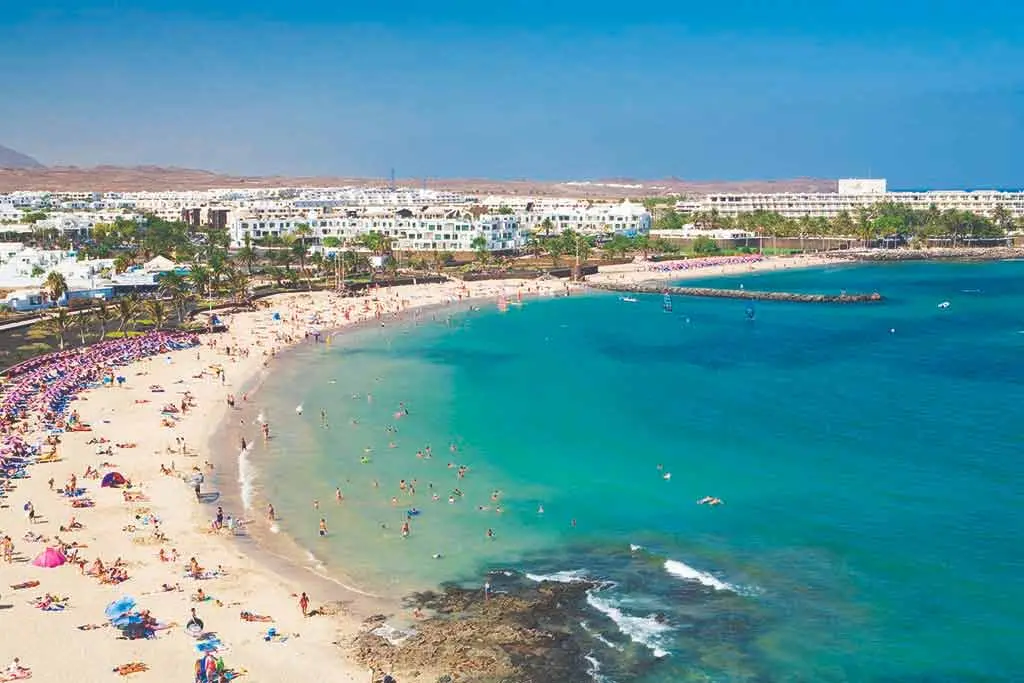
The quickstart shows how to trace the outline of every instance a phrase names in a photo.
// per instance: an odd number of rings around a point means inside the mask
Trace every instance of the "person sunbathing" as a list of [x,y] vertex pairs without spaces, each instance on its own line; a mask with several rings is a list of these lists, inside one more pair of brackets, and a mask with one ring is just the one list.
[[192,557],[189,562],[188,574],[194,578],[200,578],[202,574],[203,569],[198,563],[195,557]]
[[70,531],[83,529],[84,527],[73,515],[69,522],[66,526],[61,526],[59,531],[66,532],[70,532]]
[[137,444],[133,442],[126,442],[124,443],[115,443],[116,447],[128,449],[129,448],[133,448],[137,447]]
[[247,611],[242,611],[240,614],[240,618],[245,621],[250,622],[274,622],[273,618],[269,616],[255,614]]
[[101,583],[108,584],[116,584],[127,580],[129,577],[125,570],[115,567],[110,567],[104,577],[101,577]]
[[21,665],[19,657],[15,657],[12,662],[7,668],[4,673],[5,680],[13,680],[27,678],[31,675],[30,669]]
[[142,662],[129,662],[131,663],[124,664],[114,668],[113,671],[123,676],[127,676],[131,674],[148,671],[148,666]]
[[98,557],[90,568],[87,573],[94,576],[100,576],[106,571],[103,563],[101,559]]

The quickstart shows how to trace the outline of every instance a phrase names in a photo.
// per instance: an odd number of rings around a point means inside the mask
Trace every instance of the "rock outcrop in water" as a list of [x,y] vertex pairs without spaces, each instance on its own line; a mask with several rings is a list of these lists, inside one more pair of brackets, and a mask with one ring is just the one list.
[[579,681],[586,678],[585,653],[572,633],[578,629],[580,607],[593,584],[588,582],[562,583],[544,582],[512,594],[496,594],[485,600],[482,591],[448,586],[443,591],[414,594],[407,601],[408,606],[429,611],[432,615],[416,624],[406,638],[389,638],[382,628],[383,616],[368,619],[354,641],[352,650],[359,661],[377,670],[402,672],[422,680],[425,672],[434,672],[426,679],[481,683],[522,681],[533,683]]
[[874,303],[883,301],[883,297],[878,293],[862,294],[826,294],[777,292],[735,289],[726,289],[666,286],[658,283],[634,283],[630,284],[602,283],[588,283],[590,287],[617,292],[659,294],[666,293],[670,295],[769,301],[777,301],[799,303]]

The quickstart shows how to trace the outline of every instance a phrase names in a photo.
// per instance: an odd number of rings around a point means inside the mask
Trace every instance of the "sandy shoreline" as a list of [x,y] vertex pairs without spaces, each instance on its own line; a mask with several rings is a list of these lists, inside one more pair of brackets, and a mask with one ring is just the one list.
[[[347,656],[347,645],[368,614],[395,606],[398,595],[380,600],[343,589],[337,579],[295,564],[295,549],[286,538],[272,539],[259,495],[244,516],[238,493],[238,459],[241,436],[251,443],[261,437],[253,416],[259,412],[259,387],[283,349],[303,342],[313,314],[320,330],[341,329],[364,320],[375,321],[379,306],[382,322],[406,316],[414,309],[505,296],[553,296],[567,292],[565,281],[509,281],[406,286],[380,292],[377,303],[367,296],[347,300],[326,292],[281,295],[260,311],[224,316],[230,331],[205,337],[200,347],[137,362],[118,371],[128,379],[123,387],[91,389],[70,405],[94,431],[62,433],[58,462],[36,465],[0,501],[0,531],[14,539],[16,562],[0,564],[0,615],[16,626],[0,643],[0,667],[18,656],[36,680],[68,682],[117,679],[111,668],[133,661],[145,662],[150,671],[137,676],[154,680],[190,680],[197,655],[193,639],[182,630],[192,607],[226,646],[220,653],[229,667],[244,672],[247,681],[279,681],[295,677],[295,671],[340,681],[369,681],[370,671]],[[71,564],[49,570],[29,564],[48,544],[23,540],[27,531],[85,544],[79,556],[109,564],[120,558],[131,578],[118,585],[101,584]],[[619,281],[687,278],[833,264],[835,259],[804,257],[665,273],[648,271],[634,264],[603,269],[596,278]],[[122,595],[132,595],[161,622],[176,624],[149,640],[121,640],[113,627],[79,630],[85,624],[105,625],[104,607]],[[98,480],[82,478],[87,466],[123,473],[149,500],[128,504],[118,489],[100,489]],[[47,484],[51,476],[58,490],[73,473],[95,501],[94,508],[74,509]],[[237,536],[210,530],[217,504],[228,514],[250,518],[249,533]],[[224,575],[204,581],[188,578],[184,566],[192,556],[205,568],[224,567]],[[175,416],[174,427],[161,426],[161,406],[180,403],[188,390],[195,406]],[[46,593],[70,597],[67,609],[44,611],[26,603]],[[205,473],[204,504],[197,504],[194,493],[184,480],[196,465]],[[99,437],[136,444],[102,456],[89,441]],[[136,516],[155,515],[167,540],[158,542]],[[311,608],[325,613],[304,619],[296,596],[304,591],[310,594]],[[30,523],[21,507],[30,500],[45,521]],[[241,610],[272,617],[273,622],[248,622],[239,617]],[[268,626],[289,637],[286,642],[264,640]],[[74,515],[84,528],[70,532],[58,531]],[[53,658],[51,642],[58,637],[66,656]],[[39,586],[15,591],[11,585],[38,579]],[[194,603],[191,597],[200,588],[214,599]],[[180,555],[176,562],[160,561],[159,550]],[[197,455],[182,457],[177,438]],[[174,464],[175,474],[161,475],[161,466]],[[422,680],[436,680],[435,672],[422,671]],[[281,321],[272,321],[270,310],[280,311]],[[161,585],[180,586],[181,590],[161,591]],[[150,392],[150,385],[162,386],[164,393]],[[227,395],[234,394],[235,407],[227,405]],[[224,367],[219,379],[212,366]]]
[[[220,494],[209,487],[213,480],[230,492],[232,482],[213,476],[223,457],[237,457],[237,450],[213,458],[208,447],[222,423],[233,422],[240,411],[227,406],[226,396],[234,392],[236,407],[243,404],[241,392],[269,373],[273,356],[290,344],[303,342],[311,313],[320,315],[319,328],[330,329],[375,316],[378,306],[384,318],[420,307],[480,297],[515,296],[522,284],[523,296],[564,294],[566,283],[508,281],[399,287],[382,293],[376,304],[367,297],[343,299],[326,292],[277,296],[271,307],[281,313],[281,321],[271,321],[269,310],[225,316],[229,332],[204,338],[202,346],[136,362],[117,371],[127,379],[123,387],[89,389],[70,405],[93,430],[60,434],[59,461],[31,466],[29,478],[18,479],[0,502],[0,531],[14,539],[14,563],[0,563],[0,614],[19,626],[0,642],[0,662],[4,666],[16,656],[38,681],[87,681],[119,678],[111,669],[129,662],[144,662],[149,672],[137,674],[157,680],[189,679],[198,655],[183,628],[192,607],[226,647],[220,651],[228,667],[245,672],[246,680],[274,681],[292,678],[298,665],[304,674],[345,681],[368,681],[368,669],[349,660],[341,648],[359,628],[362,620],[346,607],[351,596],[324,580],[295,576],[283,562],[268,567],[249,540],[210,530]],[[130,579],[116,585],[102,584],[71,563],[52,569],[31,566],[31,560],[55,539],[84,544],[78,555],[90,564],[99,557],[107,566],[120,558]],[[123,641],[103,617],[105,606],[124,594],[132,596],[160,622],[172,626],[152,639]],[[122,473],[147,500],[128,504],[119,489],[99,488],[99,481],[82,477],[88,466]],[[74,474],[96,506],[74,510],[47,482],[52,477],[57,490]],[[188,390],[194,407],[173,417],[174,427],[161,426],[163,404],[181,402]],[[223,568],[225,574],[208,580],[189,579],[184,567],[192,556],[206,569]],[[185,480],[194,465],[205,473],[204,504],[199,504]],[[28,603],[47,594],[70,598],[62,611],[44,611]],[[311,609],[340,615],[302,618],[296,595],[303,590],[311,595]],[[155,515],[167,540],[159,542],[137,517]],[[239,617],[242,610],[271,617],[274,622],[248,622]],[[93,438],[108,438],[113,454],[98,454]],[[42,519],[31,523],[21,508],[30,500]],[[263,640],[268,626],[289,637],[286,642]],[[52,637],[57,636],[68,656],[53,658]],[[82,528],[68,533],[58,530],[74,516]],[[49,542],[29,542],[23,538],[30,531],[48,538]],[[212,599],[194,603],[192,597],[200,587]],[[182,456],[177,439],[182,438],[195,457]],[[37,580],[40,585],[15,591],[9,586]],[[259,438],[259,428],[251,424],[246,435],[249,441]],[[168,556],[177,551],[178,561],[160,561],[161,548]],[[261,511],[254,511],[252,525],[265,523]],[[161,475],[161,466],[174,464],[174,475]],[[223,380],[212,371],[214,364],[224,367]],[[181,590],[161,591],[163,585],[180,586]],[[164,388],[161,394],[150,390],[152,384]],[[115,443],[132,443],[134,447],[118,448]],[[80,630],[89,623],[101,628]],[[239,513],[225,506],[225,514]]]

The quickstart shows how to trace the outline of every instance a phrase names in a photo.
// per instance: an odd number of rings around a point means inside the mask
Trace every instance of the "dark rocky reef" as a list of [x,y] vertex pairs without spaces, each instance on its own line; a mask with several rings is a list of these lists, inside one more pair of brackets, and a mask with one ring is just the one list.
[[397,644],[375,631],[384,624],[384,616],[369,618],[353,643],[353,652],[359,661],[377,670],[405,672],[407,676],[419,678],[430,671],[428,680],[471,681],[475,683],[533,683],[587,681],[585,654],[578,637],[579,611],[585,601],[586,591],[595,585],[587,582],[569,583],[544,582],[516,590],[515,594],[497,593],[485,599],[482,590],[448,586],[441,592],[425,592],[412,595],[406,601],[408,607],[422,609],[430,615],[414,625],[409,636]]

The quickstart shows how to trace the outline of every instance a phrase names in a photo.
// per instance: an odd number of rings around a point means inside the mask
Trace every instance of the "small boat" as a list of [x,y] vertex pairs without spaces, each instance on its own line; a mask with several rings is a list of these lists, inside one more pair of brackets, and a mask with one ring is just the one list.
[[624,297],[620,297],[620,301],[628,303],[634,303],[638,302],[638,299],[634,297],[622,296]]
[[945,309],[949,308],[951,304],[950,303],[949,301],[944,301],[939,304],[938,305],[937,307],[941,309]]

